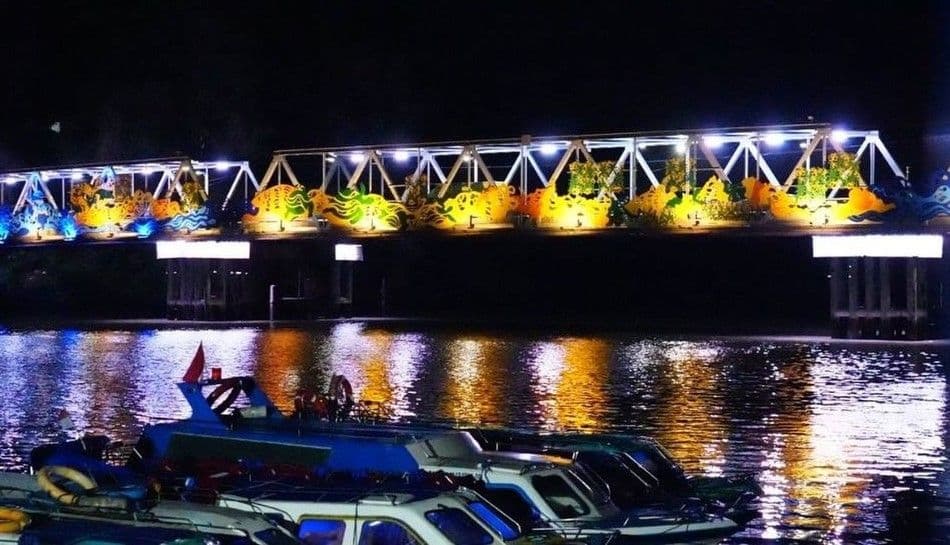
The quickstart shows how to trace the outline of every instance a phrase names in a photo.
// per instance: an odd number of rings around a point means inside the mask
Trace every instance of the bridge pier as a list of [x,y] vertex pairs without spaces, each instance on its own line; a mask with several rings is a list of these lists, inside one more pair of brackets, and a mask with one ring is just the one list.
[[166,288],[166,314],[169,319],[197,320],[224,320],[248,317],[253,300],[247,261],[227,259],[168,259],[166,266],[167,283]]
[[933,285],[939,287],[939,282],[930,282],[932,261],[914,257],[893,258],[889,257],[835,257],[830,260],[830,311],[832,337],[862,339],[900,339],[915,340],[929,338],[935,333],[936,308],[930,303],[939,299],[931,293]]

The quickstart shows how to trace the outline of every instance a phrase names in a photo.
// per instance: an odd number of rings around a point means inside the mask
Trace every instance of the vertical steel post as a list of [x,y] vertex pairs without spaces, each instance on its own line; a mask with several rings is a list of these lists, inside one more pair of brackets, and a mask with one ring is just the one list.
[[269,295],[268,299],[269,301],[269,321],[274,321],[276,312],[277,290],[276,284],[270,284],[268,289]]

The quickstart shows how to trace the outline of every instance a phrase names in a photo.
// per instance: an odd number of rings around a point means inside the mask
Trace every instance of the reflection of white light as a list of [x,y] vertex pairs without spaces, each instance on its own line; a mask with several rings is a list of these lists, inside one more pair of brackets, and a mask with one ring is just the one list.
[[767,145],[771,146],[776,147],[783,145],[785,141],[785,137],[781,134],[777,133],[767,133],[764,137],[764,141]]
[[224,161],[219,161],[215,163],[215,170],[218,171],[225,171],[229,169],[229,165],[228,162]]
[[557,146],[552,143],[546,143],[541,145],[540,150],[541,154],[548,156],[554,155],[557,151]]
[[355,153],[351,153],[349,157],[351,162],[355,164],[361,163],[364,159],[365,155],[361,152],[353,152]]
[[685,142],[678,142],[677,144],[676,142],[674,149],[677,154],[682,154],[686,152],[686,146]]
[[246,241],[157,241],[156,245],[157,259],[192,258],[233,259],[250,259],[250,243]]
[[848,138],[847,133],[843,130],[833,130],[831,136],[831,140],[836,143],[840,144],[846,142]]
[[363,261],[363,257],[362,246],[358,244],[335,244],[335,261]]
[[907,257],[942,258],[943,240],[942,235],[859,235],[857,236],[813,236],[813,257]]
[[724,142],[723,136],[713,135],[703,137],[704,144],[708,147],[712,149],[716,149],[722,146]]
[[404,162],[408,160],[409,158],[409,154],[407,151],[403,150],[399,150],[394,153],[394,159],[399,162]]

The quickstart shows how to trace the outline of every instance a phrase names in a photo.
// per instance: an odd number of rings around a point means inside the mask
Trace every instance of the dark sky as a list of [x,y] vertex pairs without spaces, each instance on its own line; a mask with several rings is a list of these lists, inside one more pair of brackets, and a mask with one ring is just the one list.
[[[613,131],[666,129],[815,120],[884,131],[885,141],[910,153],[901,162],[944,160],[923,153],[950,128],[950,16],[943,2],[667,2],[514,2],[340,2],[334,4],[263,2],[245,8],[236,3],[170,2],[3,4],[3,33],[0,37],[0,169],[53,163],[150,157],[182,152],[198,158],[247,158],[259,163],[275,148]],[[60,134],[48,127],[59,120]]]

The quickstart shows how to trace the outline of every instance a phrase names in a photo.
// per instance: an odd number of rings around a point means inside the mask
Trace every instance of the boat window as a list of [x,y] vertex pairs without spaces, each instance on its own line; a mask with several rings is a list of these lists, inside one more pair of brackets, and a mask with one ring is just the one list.
[[540,517],[540,514],[535,506],[530,502],[520,493],[514,489],[502,487],[486,487],[478,491],[483,495],[493,504],[502,510],[505,514],[513,519],[523,527],[531,527],[535,526]]
[[520,530],[516,523],[489,503],[482,501],[470,501],[469,506],[479,519],[499,533],[504,541],[514,540],[520,536]]
[[363,522],[359,541],[359,545],[421,545],[403,526],[393,521],[381,520]]
[[565,479],[558,474],[551,475],[535,475],[532,479],[532,484],[558,518],[565,519],[574,518],[585,515],[590,512],[589,508],[571,487]]
[[341,545],[345,532],[345,524],[342,520],[324,519],[316,519],[309,518],[301,520],[298,533],[299,539],[308,545]]
[[488,545],[495,540],[471,517],[461,509],[455,508],[442,508],[426,512],[425,517],[433,524],[455,545]]

